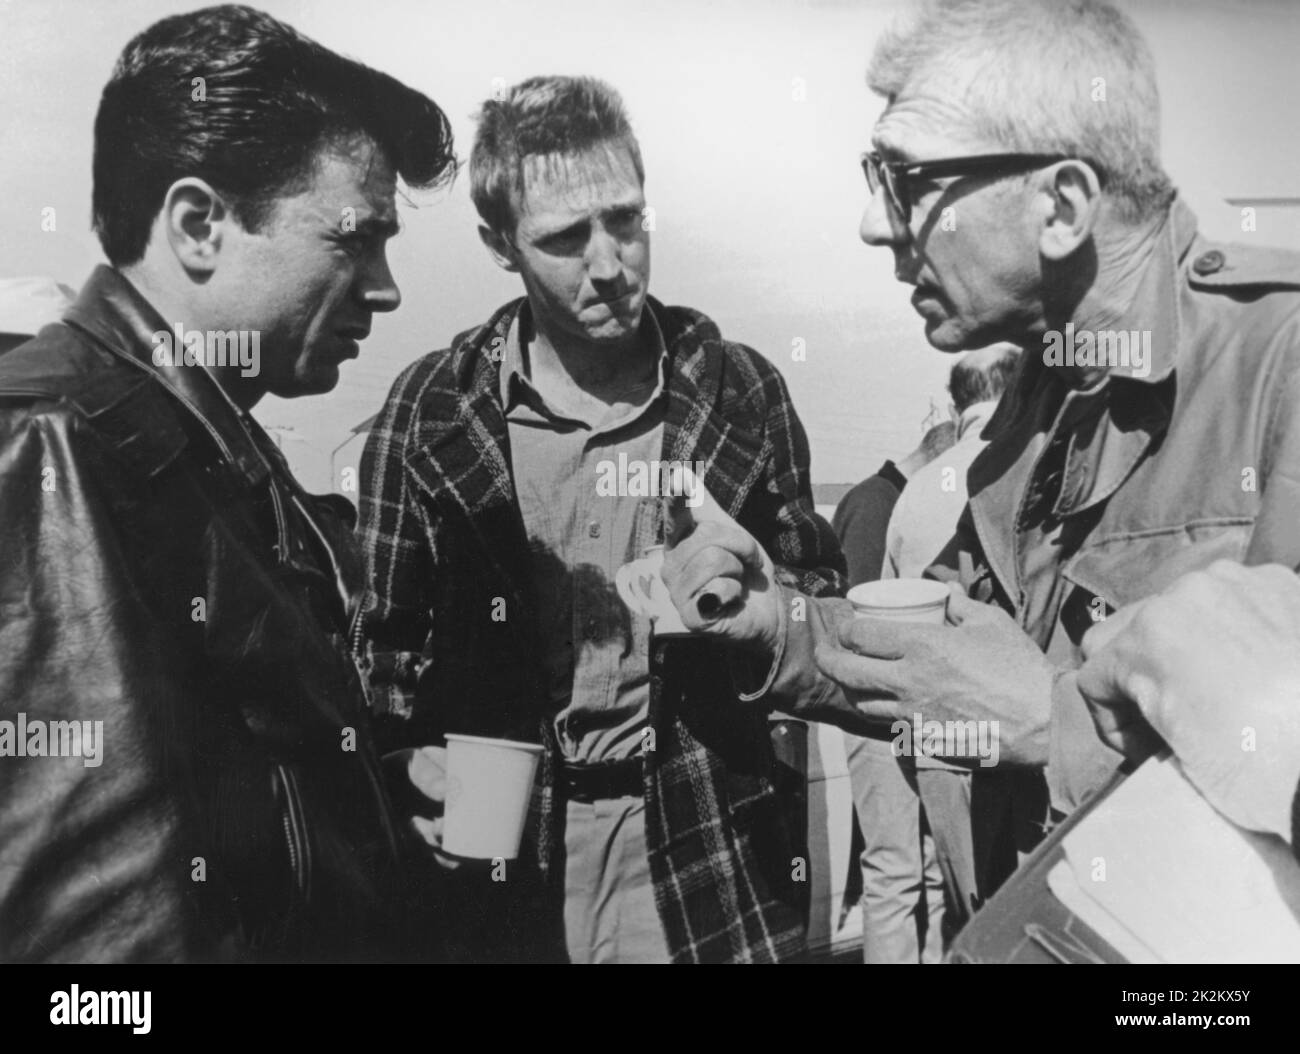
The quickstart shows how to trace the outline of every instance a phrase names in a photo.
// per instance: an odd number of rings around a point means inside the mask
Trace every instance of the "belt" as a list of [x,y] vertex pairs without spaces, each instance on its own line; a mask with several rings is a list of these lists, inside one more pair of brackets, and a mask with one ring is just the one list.
[[593,764],[564,763],[562,770],[566,799],[585,802],[624,797],[642,797],[644,766],[641,757],[635,756],[616,761]]

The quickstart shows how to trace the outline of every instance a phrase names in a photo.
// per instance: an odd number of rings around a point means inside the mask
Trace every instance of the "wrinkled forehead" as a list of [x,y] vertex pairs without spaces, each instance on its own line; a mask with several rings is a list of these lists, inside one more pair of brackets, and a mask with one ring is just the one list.
[[516,215],[521,221],[542,216],[575,215],[636,203],[642,198],[642,185],[629,149],[619,141],[609,141],[578,153],[529,155],[523,159],[521,192],[514,199]]
[[887,101],[871,132],[871,148],[885,158],[891,160],[918,160],[953,156],[980,151],[988,146],[975,132],[972,114],[958,99],[951,80],[933,76],[922,76],[909,83]]

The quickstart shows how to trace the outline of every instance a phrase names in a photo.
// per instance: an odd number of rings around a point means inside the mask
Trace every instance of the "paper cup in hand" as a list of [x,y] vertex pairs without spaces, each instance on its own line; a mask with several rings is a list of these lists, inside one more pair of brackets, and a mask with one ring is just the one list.
[[847,596],[857,618],[867,617],[941,625],[945,623],[947,605],[950,589],[946,584],[926,579],[904,578],[863,583],[849,590]]
[[457,734],[447,734],[446,793],[442,847],[448,854],[471,859],[517,859],[542,746],[527,743]]
[[650,618],[656,636],[689,635],[674,604],[660,573],[664,560],[664,545],[646,547],[641,558],[620,567],[615,576],[615,584],[621,598],[632,611]]

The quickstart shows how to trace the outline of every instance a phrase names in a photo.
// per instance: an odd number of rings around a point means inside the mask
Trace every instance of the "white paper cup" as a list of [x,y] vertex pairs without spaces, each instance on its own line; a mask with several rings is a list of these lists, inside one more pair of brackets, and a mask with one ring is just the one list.
[[446,795],[443,834],[443,851],[456,856],[475,859],[517,859],[542,746],[527,743],[457,734],[447,734]]
[[859,584],[848,591],[847,596],[858,618],[870,617],[941,625],[945,623],[947,603],[950,592],[948,584],[926,579],[905,578],[883,580]]

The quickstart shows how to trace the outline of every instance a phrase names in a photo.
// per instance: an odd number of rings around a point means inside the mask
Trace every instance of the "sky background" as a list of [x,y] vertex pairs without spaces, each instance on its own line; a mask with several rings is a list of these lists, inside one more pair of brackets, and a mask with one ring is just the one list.
[[[624,94],[647,166],[647,201],[655,210],[652,293],[665,302],[691,305],[715,318],[726,336],[755,346],[782,370],[809,435],[816,483],[854,482],[914,447],[932,404],[946,411],[944,381],[952,360],[929,347],[886,250],[866,248],[856,235],[866,190],[857,161],[881,104],[865,89],[863,75],[872,43],[900,4],[859,0],[625,0],[621,4],[583,0],[536,4],[528,0],[312,0],[265,0],[259,5],[324,44],[399,77],[433,97],[451,116],[461,158],[468,158],[475,108],[500,84],[550,72],[604,77]],[[1300,196],[1300,4],[1293,0],[1139,0],[1121,3],[1145,32],[1155,54],[1164,108],[1163,145],[1167,168],[1211,237],[1300,246],[1300,209],[1261,208],[1256,233],[1242,235],[1237,197]],[[150,22],[199,5],[154,0],[0,0],[0,276],[44,274],[78,287],[102,256],[89,227],[92,126],[100,91],[123,44]],[[330,490],[360,455],[360,442],[347,442],[350,428],[377,411],[398,371],[522,292],[517,277],[496,269],[479,243],[465,175],[448,192],[420,196],[417,208],[403,208],[404,233],[390,244],[390,262],[405,299],[398,313],[378,316],[360,359],[344,365],[339,389],[327,396],[293,401],[265,399],[255,413],[283,439],[283,448],[309,489]],[[41,230],[42,208],[55,207],[56,230]],[[806,345],[806,361],[791,361],[796,339]]]

